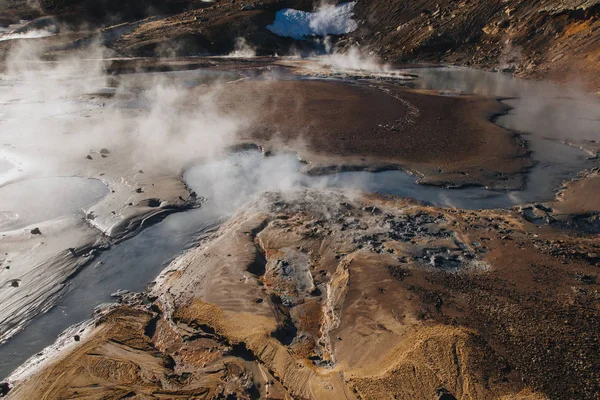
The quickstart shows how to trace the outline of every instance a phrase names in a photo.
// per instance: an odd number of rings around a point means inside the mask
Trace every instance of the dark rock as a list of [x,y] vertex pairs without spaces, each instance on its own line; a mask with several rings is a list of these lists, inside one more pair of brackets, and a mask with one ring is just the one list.
[[442,387],[436,390],[437,400],[457,400],[455,396],[454,396],[446,389]]
[[386,267],[389,273],[395,278],[400,281],[405,280],[403,279],[409,275],[409,271],[405,269],[398,266],[390,265]]
[[152,198],[150,199],[148,199],[148,207],[156,208],[161,206],[161,201],[160,199]]
[[1,382],[0,385],[0,397],[4,397],[5,396],[10,392],[11,388],[10,384],[7,382]]
[[30,232],[31,234],[36,235],[41,235],[42,233],[40,229],[36,227],[37,228],[32,229]]
[[578,281],[584,284],[589,285],[596,284],[597,278],[597,276],[591,275],[577,274],[575,278]]

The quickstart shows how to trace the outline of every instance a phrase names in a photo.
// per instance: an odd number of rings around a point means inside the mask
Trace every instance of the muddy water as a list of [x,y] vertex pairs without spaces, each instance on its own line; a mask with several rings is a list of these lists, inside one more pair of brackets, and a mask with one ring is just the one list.
[[74,177],[51,177],[25,180],[0,187],[0,232],[23,228],[34,224],[53,219],[76,212],[97,202],[108,193],[108,188],[99,180]]
[[[116,246],[105,252],[73,279],[60,302],[48,312],[35,318],[25,329],[0,348],[0,377],[6,376],[29,357],[52,343],[58,335],[69,326],[90,317],[94,306],[115,300],[109,295],[119,289],[142,291],[174,257],[194,244],[200,235],[226,218],[251,198],[264,191],[285,191],[304,187],[349,189],[400,195],[436,205],[466,208],[494,208],[552,199],[556,188],[564,181],[591,164],[585,153],[556,141],[545,140],[538,131],[527,138],[537,164],[529,173],[527,186],[522,191],[494,192],[481,188],[447,189],[418,185],[413,177],[398,170],[378,173],[348,172],[322,177],[310,177],[299,172],[303,165],[291,154],[264,158],[257,152],[239,153],[218,161],[193,167],[185,173],[184,178],[191,188],[208,199],[201,208],[170,216],[131,239]],[[450,95],[473,93],[510,97],[522,94],[526,98],[538,99],[547,93],[559,93],[533,83],[523,83],[502,75],[460,70],[427,69],[416,71],[423,76],[412,83],[418,87],[445,91]],[[523,130],[526,126],[518,104],[516,110],[498,120],[500,124]]]

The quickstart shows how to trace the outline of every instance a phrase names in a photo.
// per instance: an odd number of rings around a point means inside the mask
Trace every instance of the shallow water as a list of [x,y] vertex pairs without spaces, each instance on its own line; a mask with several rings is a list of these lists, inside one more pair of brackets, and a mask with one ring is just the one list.
[[[470,209],[506,208],[526,203],[552,200],[555,196],[555,191],[562,182],[572,177],[584,168],[593,166],[586,154],[575,148],[550,140],[536,140],[532,150],[539,155],[537,164],[530,170],[525,188],[518,191],[493,191],[480,187],[469,187],[461,189],[449,189],[418,184],[415,177],[404,172],[396,170],[373,173],[364,171],[346,172],[323,176],[308,176],[300,172],[303,165],[293,154],[285,154],[264,158],[257,152],[239,153],[209,164],[192,167],[184,176],[186,181],[199,194],[203,196],[224,215],[233,212],[257,194],[269,191],[288,191],[300,188],[332,188],[394,195],[411,198],[429,205]],[[550,161],[551,154],[554,162]]]
[[6,231],[18,229],[73,213],[97,202],[108,193],[108,187],[98,180],[75,177],[49,177],[24,180],[0,187],[0,231]]
[[[94,306],[115,300],[109,295],[119,289],[143,291],[147,286],[173,258],[194,244],[200,234],[233,213],[242,205],[258,194],[267,191],[286,191],[305,187],[350,189],[404,196],[435,205],[475,209],[507,207],[528,202],[535,202],[553,199],[555,190],[561,182],[574,176],[579,171],[592,165],[585,153],[556,141],[545,140],[539,130],[532,129],[522,117],[522,101],[512,113],[497,120],[502,125],[525,131],[528,126],[536,135],[526,136],[537,163],[531,170],[525,190],[509,192],[494,192],[482,188],[446,189],[416,184],[414,177],[400,171],[389,171],[377,173],[361,172],[346,172],[329,176],[315,177],[306,176],[299,171],[303,165],[291,154],[264,158],[257,152],[239,153],[214,162],[190,168],[183,176],[190,188],[208,199],[201,208],[171,215],[161,222],[103,253],[71,281],[62,299],[47,313],[36,317],[24,330],[0,347],[0,378],[5,377],[28,358],[54,342],[55,338],[69,326],[90,317]],[[409,71],[423,76],[412,84],[421,88],[443,90],[453,94],[472,93],[511,97],[520,94],[538,100],[545,95],[549,98],[559,93],[543,84],[518,81],[505,75],[458,69],[424,69]]]
[[184,87],[188,88],[206,84],[212,84],[220,82],[229,82],[237,80],[243,77],[238,73],[233,71],[211,70],[205,70],[200,69],[196,70],[191,70],[160,72],[123,74],[113,78],[112,85],[127,90],[134,89],[152,88],[158,83],[171,86],[171,85]]
[[199,234],[217,221],[206,215],[205,210],[199,209],[172,215],[153,227],[103,253],[71,280],[61,300],[47,312],[36,317],[23,330],[0,347],[0,379],[4,378],[29,358],[51,344],[67,327],[90,318],[94,308],[100,304],[116,301],[110,295],[120,289],[127,289],[133,291],[144,291],[147,286],[170,262],[177,255],[189,247]]

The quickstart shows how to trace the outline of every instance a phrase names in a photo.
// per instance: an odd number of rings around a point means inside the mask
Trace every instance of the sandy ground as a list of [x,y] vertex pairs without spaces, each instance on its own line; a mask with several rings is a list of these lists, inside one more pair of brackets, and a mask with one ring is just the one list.
[[[577,278],[594,274],[597,267],[579,252],[559,252],[577,241],[558,233],[559,241],[556,231],[530,224],[515,211],[468,212],[420,206],[402,199],[351,198],[335,193],[307,191],[283,197],[270,195],[242,211],[205,242],[173,263],[159,278],[149,297],[151,304],[128,302],[97,320],[95,331],[50,364],[16,386],[8,398],[69,398],[83,395],[90,398],[118,398],[128,396],[213,398],[221,396],[280,398],[433,398],[443,389],[457,398],[592,398],[598,389],[597,364],[598,285]],[[586,246],[595,246],[596,240],[590,238]]]
[[596,171],[583,173],[580,179],[575,180],[566,184],[564,188],[560,193],[557,201],[552,204],[556,214],[570,215],[587,214],[592,214],[600,212],[600,201],[596,195],[600,189],[600,174]]

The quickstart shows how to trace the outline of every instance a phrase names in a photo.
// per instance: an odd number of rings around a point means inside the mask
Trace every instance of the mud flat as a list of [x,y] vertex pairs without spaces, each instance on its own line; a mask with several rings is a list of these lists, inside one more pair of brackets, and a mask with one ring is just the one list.
[[17,332],[34,316],[49,308],[65,286],[67,278],[88,262],[93,255],[93,249],[106,244],[94,229],[85,224],[80,216],[65,216],[56,220],[37,224],[35,234],[28,230],[18,230],[2,233],[0,237],[1,261],[0,280],[2,284],[0,291],[3,307],[0,317],[0,340],[5,341]]
[[[107,99],[98,95],[89,95],[87,89],[103,87],[103,78],[91,75],[79,80],[64,80],[54,64],[38,74],[27,75],[27,79],[4,77],[1,98],[10,104],[2,109],[3,119],[0,134],[3,143],[2,154],[15,166],[1,176],[0,199],[0,247],[2,272],[0,278],[4,306],[0,314],[0,340],[4,341],[23,328],[31,318],[49,309],[64,291],[73,275],[104,249],[172,213],[190,205],[193,201],[176,168],[168,173],[147,168],[140,162],[137,166],[130,157],[134,143],[110,144],[110,129],[118,129],[106,121],[118,118],[118,109],[105,110]],[[97,145],[89,141],[95,126],[103,126],[105,130]],[[54,84],[63,91],[57,94]]]
[[261,115],[260,119],[251,120],[251,127],[241,139],[258,142],[268,147],[286,145],[300,151],[301,156],[310,162],[314,171],[335,171],[340,165],[348,168],[373,167],[402,168],[422,177],[422,183],[464,185],[472,184],[500,188],[518,188],[522,186],[524,170],[531,165],[526,149],[515,135],[489,121],[493,115],[502,111],[503,107],[492,99],[472,97],[444,97],[436,94],[422,93],[387,84],[353,84],[315,80],[264,81],[232,83],[232,90],[222,93],[218,102],[225,109],[250,115]]

